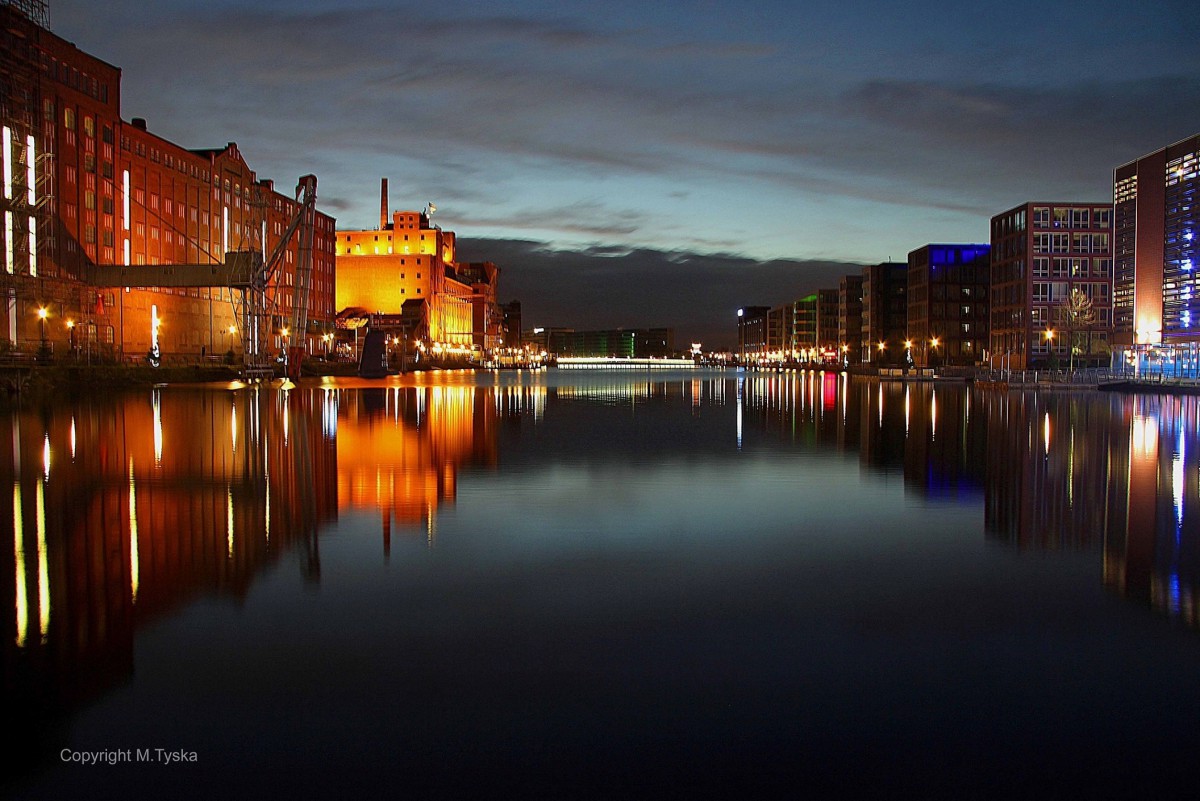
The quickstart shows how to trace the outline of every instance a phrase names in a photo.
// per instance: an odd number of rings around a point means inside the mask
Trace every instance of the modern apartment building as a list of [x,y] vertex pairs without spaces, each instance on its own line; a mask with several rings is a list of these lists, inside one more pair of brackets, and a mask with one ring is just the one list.
[[738,309],[737,316],[737,356],[743,360],[756,360],[764,355],[768,348],[767,327],[767,319],[771,308],[764,306],[747,306]]
[[838,321],[838,339],[843,361],[856,364],[862,361],[861,340],[863,304],[863,287],[864,281],[862,275],[845,275],[841,280],[839,288]]
[[989,244],[930,244],[908,253],[908,323],[907,336],[914,364],[920,367],[948,364],[969,365],[981,361],[988,344],[988,290],[990,279]]
[[863,268],[862,321],[860,347],[863,362],[891,366],[903,364],[904,344],[907,337],[907,303],[908,263],[885,262]]
[[1112,207],[1109,203],[1059,202],[1027,202],[995,216],[991,219],[990,365],[1024,369],[1067,360],[1073,348],[1076,361],[1103,355],[1107,363],[1107,345],[1112,319]]
[[839,326],[839,290],[835,288],[818,289],[817,298],[816,317],[817,321],[816,336],[816,346],[823,351],[840,351]]
[[1113,225],[1114,250],[1113,341],[1121,350],[1121,359],[1144,368],[1191,374],[1197,373],[1197,349],[1200,344],[1200,285],[1195,272],[1200,262],[1200,133],[1115,168],[1114,175],[1114,202]]

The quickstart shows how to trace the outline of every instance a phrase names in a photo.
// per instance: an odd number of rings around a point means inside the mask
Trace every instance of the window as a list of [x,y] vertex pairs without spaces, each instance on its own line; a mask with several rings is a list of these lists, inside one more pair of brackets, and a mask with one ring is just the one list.
[[1049,227],[1050,221],[1050,211],[1049,207],[1035,207],[1033,216],[1035,228],[1045,228]]
[[1048,277],[1050,266],[1050,259],[1046,257],[1035,257],[1033,260],[1033,277]]
[[1111,214],[1111,209],[1096,209],[1093,215],[1093,227],[1102,229],[1106,229],[1110,228]]
[[64,111],[64,126],[67,130],[74,131],[76,123],[74,110],[70,108],[66,108]]
[[84,123],[83,127],[85,135],[90,138],[95,136],[95,129],[94,118],[90,116],[84,116]]

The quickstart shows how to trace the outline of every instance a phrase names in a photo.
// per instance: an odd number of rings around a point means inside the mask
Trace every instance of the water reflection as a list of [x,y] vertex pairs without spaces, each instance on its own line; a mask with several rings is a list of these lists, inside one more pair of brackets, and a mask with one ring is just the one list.
[[134,629],[203,596],[243,597],[258,574],[292,554],[305,581],[321,581],[320,535],[342,515],[376,516],[382,560],[389,558],[394,534],[436,546],[439,514],[457,503],[462,471],[519,471],[548,460],[631,462],[680,457],[723,460],[729,469],[751,454],[832,450],[857,459],[863,481],[900,479],[911,501],[980,507],[986,537],[1021,548],[1093,549],[1103,561],[1103,581],[1114,591],[1195,625],[1200,572],[1198,400],[1090,394],[993,393],[955,385],[854,380],[836,373],[758,374],[670,377],[573,377],[570,384],[544,374],[380,387],[302,386],[290,391],[248,388],[231,391],[171,389],[3,416],[11,447],[0,468],[13,491],[0,499],[2,519],[12,521],[3,575],[5,695],[35,711],[72,708],[132,675]]

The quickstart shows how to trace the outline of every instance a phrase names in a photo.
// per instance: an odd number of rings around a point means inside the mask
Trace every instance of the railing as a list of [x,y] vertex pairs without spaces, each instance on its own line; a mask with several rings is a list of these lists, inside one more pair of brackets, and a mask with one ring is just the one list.
[[1113,378],[1112,372],[1107,368],[1088,368],[1071,371],[1067,370],[1012,370],[996,369],[979,371],[976,376],[976,383],[1005,384],[1009,386],[1083,386],[1094,387]]

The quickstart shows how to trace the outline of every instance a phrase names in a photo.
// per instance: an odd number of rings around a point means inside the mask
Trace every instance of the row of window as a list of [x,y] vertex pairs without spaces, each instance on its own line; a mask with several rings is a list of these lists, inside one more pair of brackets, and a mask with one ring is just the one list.
[[1034,235],[1034,253],[1109,253],[1109,234],[1075,233],[1040,233]]
[[1047,257],[1034,257],[1033,262],[1033,277],[1105,277],[1111,274],[1112,264],[1111,258]]
[[1111,227],[1111,210],[1107,208],[1094,209],[1087,207],[1060,207],[1034,206],[1033,211],[1033,222],[1034,228],[1067,228],[1075,229],[1084,228],[1107,229]]
[[109,98],[109,88],[107,83],[100,81],[93,76],[53,57],[43,50],[41,56],[41,64],[43,73],[51,79],[83,93],[103,103],[107,103]]
[[1032,299],[1034,303],[1061,303],[1068,298],[1072,289],[1080,289],[1086,297],[1094,301],[1107,304],[1110,296],[1110,285],[1106,282],[1080,282],[1074,283],[1062,281],[1052,282],[1034,282],[1032,287],[1033,291]]

